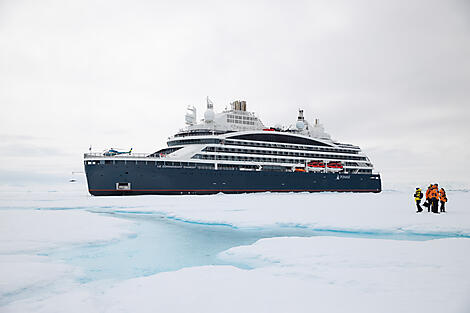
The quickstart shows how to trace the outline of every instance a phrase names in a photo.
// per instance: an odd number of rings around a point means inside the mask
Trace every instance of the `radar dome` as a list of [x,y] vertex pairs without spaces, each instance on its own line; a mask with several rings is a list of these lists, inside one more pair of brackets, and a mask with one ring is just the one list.
[[297,120],[296,126],[299,131],[303,130],[305,126],[305,125],[303,121],[299,120],[298,122]]
[[214,120],[215,114],[213,110],[211,109],[207,109],[204,114],[204,120],[207,122],[212,122]]

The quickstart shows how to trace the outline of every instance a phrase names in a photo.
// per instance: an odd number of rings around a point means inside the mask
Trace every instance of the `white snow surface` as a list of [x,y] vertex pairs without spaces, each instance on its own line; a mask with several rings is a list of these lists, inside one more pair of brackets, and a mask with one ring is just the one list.
[[[102,212],[156,213],[172,218],[185,221],[208,224],[222,224],[239,228],[280,227],[304,227],[321,230],[364,232],[433,234],[470,235],[470,192],[466,190],[462,191],[446,191],[449,201],[446,206],[448,213],[436,215],[427,213],[417,214],[413,196],[414,189],[405,191],[385,191],[381,193],[338,193],[334,192],[314,193],[268,193],[233,195],[220,194],[214,195],[160,196],[116,197],[93,197],[82,194],[77,197],[77,192],[65,193],[66,197],[61,194],[61,200],[57,200],[56,190],[51,190],[41,202],[34,202],[37,207],[46,209],[81,208]],[[27,199],[18,201],[18,195],[10,192],[5,199],[0,199],[0,207],[18,208],[31,207],[33,202]]]
[[337,193],[307,193],[287,194],[271,193],[236,195],[187,196],[177,197],[151,196],[142,197],[136,201],[130,199],[129,208],[122,209],[118,208],[112,210],[119,212],[131,211],[147,213],[151,212],[160,213],[172,218],[187,221],[210,224],[223,224],[235,227],[259,228],[284,227],[302,227],[320,230],[385,233],[448,234],[470,236],[470,192],[448,192],[447,214],[430,214],[426,212],[417,215],[412,190],[410,193],[396,192],[385,192],[377,194]]
[[[19,197],[22,193],[1,193],[0,208],[0,312],[6,312],[241,312],[428,312],[470,313],[470,238],[451,238],[423,241],[414,241],[316,236],[307,238],[285,237],[262,239],[251,245],[231,248],[219,254],[220,259],[241,266],[200,266],[104,284],[79,282],[75,279],[81,269],[63,263],[59,263],[37,253],[48,249],[118,240],[131,234],[131,222],[110,216],[84,211],[157,214],[191,223],[224,224],[239,228],[303,227],[321,230],[346,231],[366,233],[404,233],[470,235],[470,192],[448,192],[448,213],[436,215],[428,213],[416,214],[412,196],[414,189],[409,192],[384,192],[377,194],[322,193],[189,196],[95,197],[73,193],[57,196],[57,192],[50,192],[37,201],[37,197]],[[31,206],[49,210],[30,210]],[[40,289],[53,291],[41,294]]]
[[42,210],[0,210],[0,305],[6,297],[17,296],[21,297],[41,293],[46,288],[50,294],[56,287],[63,291],[64,286],[72,286],[75,280],[81,273],[80,269],[63,263],[52,262],[47,256],[36,255],[36,253],[71,245],[83,245],[93,243],[101,243],[118,239],[133,234],[129,228],[133,224],[129,221],[79,210],[50,211]]
[[37,292],[42,288],[49,288],[59,280],[63,286],[65,280],[69,285],[73,283],[73,279],[80,274],[80,270],[67,264],[51,262],[46,256],[24,255],[1,255],[0,258],[0,288],[0,297],[4,297],[26,291],[33,292]]
[[424,242],[409,242],[388,240],[328,237],[314,237],[306,238],[290,237],[263,239],[252,245],[233,248],[221,254],[223,258],[253,266],[252,270],[245,270],[230,266],[207,266],[190,268],[124,281],[109,288],[96,290],[82,286],[71,291],[39,301],[18,301],[6,307],[4,312],[198,312],[321,312],[467,312],[470,308],[470,271],[468,264],[470,239],[443,239]]
[[120,219],[79,210],[0,210],[0,254],[15,253],[27,251],[37,251],[49,248],[54,248],[66,244],[83,244],[93,242],[103,242],[112,240],[131,234],[129,227],[132,223],[128,221]]

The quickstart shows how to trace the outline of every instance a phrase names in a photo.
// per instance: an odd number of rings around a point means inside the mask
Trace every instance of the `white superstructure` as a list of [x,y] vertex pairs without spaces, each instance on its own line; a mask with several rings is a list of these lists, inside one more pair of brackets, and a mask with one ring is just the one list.
[[188,111],[185,117],[187,127],[168,139],[168,146],[146,157],[163,159],[177,166],[203,162],[206,166],[216,168],[248,170],[303,171],[327,171],[358,174],[372,174],[373,165],[357,146],[335,142],[330,138],[317,118],[312,125],[304,117],[303,110],[299,110],[297,121],[292,125],[287,127],[277,126],[267,128],[254,113],[247,111],[246,101],[235,101],[230,104],[230,108],[219,113],[215,113],[213,103],[207,98],[207,109],[204,114],[204,118],[197,124],[196,117],[196,109],[188,106]]

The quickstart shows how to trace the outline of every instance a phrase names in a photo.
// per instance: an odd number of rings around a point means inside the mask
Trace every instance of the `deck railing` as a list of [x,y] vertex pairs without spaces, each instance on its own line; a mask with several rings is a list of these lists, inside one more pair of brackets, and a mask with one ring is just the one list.
[[84,153],[84,158],[102,157],[103,158],[147,158],[152,153],[135,153],[127,154],[105,155],[104,153],[96,152],[98,153],[92,152],[88,152],[90,153]]

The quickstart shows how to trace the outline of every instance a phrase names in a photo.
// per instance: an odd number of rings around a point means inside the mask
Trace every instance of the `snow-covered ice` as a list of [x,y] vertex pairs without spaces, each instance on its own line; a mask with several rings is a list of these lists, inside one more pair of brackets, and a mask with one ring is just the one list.
[[55,262],[43,255],[36,255],[50,249],[62,247],[66,245],[83,245],[93,243],[107,242],[128,236],[132,233],[129,227],[132,223],[128,221],[112,217],[107,217],[80,210],[66,211],[22,210],[0,210],[0,305],[8,297],[21,297],[21,292],[28,295],[35,291],[41,292],[43,288],[53,289],[59,280],[62,285],[69,285],[80,276],[81,270],[76,267],[59,262]]
[[66,293],[40,301],[20,301],[6,307],[7,312],[26,312],[33,309],[37,312],[185,312],[307,312],[313,311],[325,312],[468,312],[470,301],[468,295],[470,290],[468,261],[469,239],[442,239],[423,242],[409,242],[386,240],[328,237],[293,238],[264,239],[251,246],[235,248],[223,253],[223,257],[251,265],[254,269],[246,270],[230,266],[208,266],[187,268],[174,272],[169,272],[124,281],[105,289],[94,290],[83,286]]
[[[385,192],[378,194],[306,193],[191,196],[91,197],[79,190],[58,189],[53,192],[37,192],[3,191],[0,201],[0,312],[182,312],[193,311],[216,312],[309,312],[313,310],[321,312],[470,312],[470,268],[467,263],[470,256],[470,192],[449,192],[448,213],[436,215],[428,213],[416,214],[411,192]],[[122,258],[106,257],[112,277],[96,275],[93,281],[83,280],[83,276],[103,254],[132,246],[134,237],[148,236],[146,244],[166,244],[151,253],[134,253],[143,246],[135,246],[132,253],[122,253],[130,259],[119,266],[111,262],[122,262]],[[179,266],[151,272],[126,270],[140,261],[133,258],[146,258],[145,263],[173,262]],[[186,251],[192,249],[204,249],[194,262],[179,262],[176,257],[195,258],[197,254]],[[94,253],[86,262],[75,262],[74,258],[90,251]],[[184,241],[171,258],[163,254],[180,241]],[[217,252],[213,259],[199,256]],[[123,269],[136,275],[120,275]],[[167,227],[161,227],[163,221],[174,223]]]
[[107,241],[132,234],[128,227],[132,222],[112,217],[103,216],[80,210],[66,211],[26,210],[0,210],[0,253],[9,253],[27,251],[39,251],[43,249],[57,247],[66,244],[77,244],[93,242],[102,242]]
[[[236,195],[191,196],[179,197],[148,196],[129,203],[132,212],[151,213],[159,213],[178,220],[217,225],[228,225],[239,228],[299,227],[321,230],[325,230],[349,232],[380,233],[394,233],[437,234],[456,236],[462,235],[470,236],[470,209],[468,204],[470,200],[470,192],[448,192],[449,201],[447,207],[449,214],[442,214],[438,215],[425,213],[415,214],[416,208],[412,197],[413,191],[408,194],[401,192],[384,192],[379,194],[323,193],[307,193],[287,194],[271,193]],[[102,209],[117,212],[128,212],[129,208]]]
[[62,285],[66,283],[69,285],[73,284],[73,280],[80,274],[80,269],[63,263],[52,262],[46,256],[26,255],[0,255],[0,296],[2,300],[25,292],[27,291],[31,296],[31,292],[38,292],[43,288],[51,288],[55,284],[60,281]]

